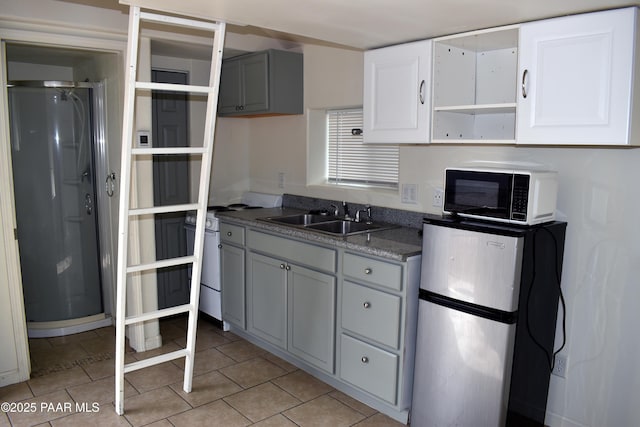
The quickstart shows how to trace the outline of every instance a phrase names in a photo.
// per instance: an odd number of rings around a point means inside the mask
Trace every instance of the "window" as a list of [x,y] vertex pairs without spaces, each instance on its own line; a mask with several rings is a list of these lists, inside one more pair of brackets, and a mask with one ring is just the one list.
[[363,128],[363,117],[362,108],[355,109],[327,110],[327,143],[328,147],[327,166],[327,178],[330,183],[374,187],[398,188],[399,150],[398,145],[364,144],[362,134],[351,130]]

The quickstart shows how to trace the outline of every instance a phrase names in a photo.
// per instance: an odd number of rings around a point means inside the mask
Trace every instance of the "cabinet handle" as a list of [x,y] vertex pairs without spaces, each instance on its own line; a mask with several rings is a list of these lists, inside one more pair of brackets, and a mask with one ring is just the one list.
[[369,309],[371,307],[371,303],[369,302],[364,302],[363,306],[365,309]]
[[526,77],[528,73],[528,69],[525,69],[523,73],[522,79],[522,83],[521,87],[523,99],[527,97],[526,84]]
[[286,265],[285,270],[289,271],[290,269],[291,271],[291,266],[290,265]]
[[364,271],[365,274],[368,275],[372,274],[372,269],[370,268],[365,268]]
[[362,356],[361,361],[361,362],[366,364],[369,363],[369,358],[366,356]]
[[280,266],[281,269],[285,269],[285,264],[283,263],[281,263]]
[[222,248],[222,244],[218,244],[218,248],[221,249]]
[[422,80],[419,87],[419,95],[420,103],[423,104],[425,103],[425,97],[424,92],[425,84],[425,80]]
[[228,235],[226,236],[230,236],[228,237],[232,236],[232,232],[230,231],[229,230],[226,234]]

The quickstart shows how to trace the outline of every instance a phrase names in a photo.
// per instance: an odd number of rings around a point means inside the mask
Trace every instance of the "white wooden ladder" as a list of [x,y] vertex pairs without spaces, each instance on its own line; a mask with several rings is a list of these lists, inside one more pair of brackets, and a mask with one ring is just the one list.
[[[191,286],[189,303],[182,305],[126,317],[127,281],[132,275],[165,267],[192,264],[192,283],[200,284],[205,220],[207,206],[212,158],[222,56],[226,26],[224,22],[207,22],[154,13],[142,12],[138,6],[131,6],[130,10],[125,78],[124,108],[123,114],[120,200],[117,269],[115,403],[116,412],[121,416],[124,412],[124,374],[185,356],[185,368],[183,390],[190,393],[192,386],[197,320],[200,286]],[[185,27],[213,32],[213,45],[209,86],[180,85],[137,81],[137,68],[138,46],[141,21],[148,21],[176,27]],[[207,94],[207,105],[203,147],[134,148],[134,114],[137,89]],[[130,208],[130,200],[132,173],[132,163],[140,155],[173,155],[177,154],[202,155],[198,199],[197,203],[143,208]],[[193,255],[128,266],[129,222],[143,215],[191,211],[197,210],[196,230]],[[125,365],[125,326],[188,312],[188,323],[186,348]]]

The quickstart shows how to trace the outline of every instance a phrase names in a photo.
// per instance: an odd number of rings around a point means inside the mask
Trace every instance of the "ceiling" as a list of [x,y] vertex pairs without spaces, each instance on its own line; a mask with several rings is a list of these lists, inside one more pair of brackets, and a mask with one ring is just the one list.
[[[119,0],[124,4],[134,4],[152,9],[215,20],[220,19],[232,24],[254,27],[274,37],[304,42],[315,41],[359,49],[367,49],[472,30],[524,22],[557,16],[640,4],[640,0],[431,0],[182,0]],[[236,32],[242,30],[234,25]]]

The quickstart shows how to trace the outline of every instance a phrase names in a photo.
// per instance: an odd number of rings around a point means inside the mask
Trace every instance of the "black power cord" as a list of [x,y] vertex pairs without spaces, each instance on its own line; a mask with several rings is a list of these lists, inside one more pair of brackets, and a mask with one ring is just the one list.
[[[561,285],[561,275],[559,271],[558,254],[558,242],[555,235],[548,229],[542,227],[535,230],[533,237],[533,271],[527,297],[527,317],[526,321],[528,334],[536,345],[545,353],[550,371],[553,372],[556,356],[566,346],[566,304]],[[563,338],[562,345],[555,351],[549,352],[534,336],[530,326],[530,309],[529,305],[531,301],[531,296],[535,281],[536,275],[536,240],[541,229],[547,232],[551,237],[554,243],[554,250],[556,285],[558,288],[562,311],[562,330]]]

